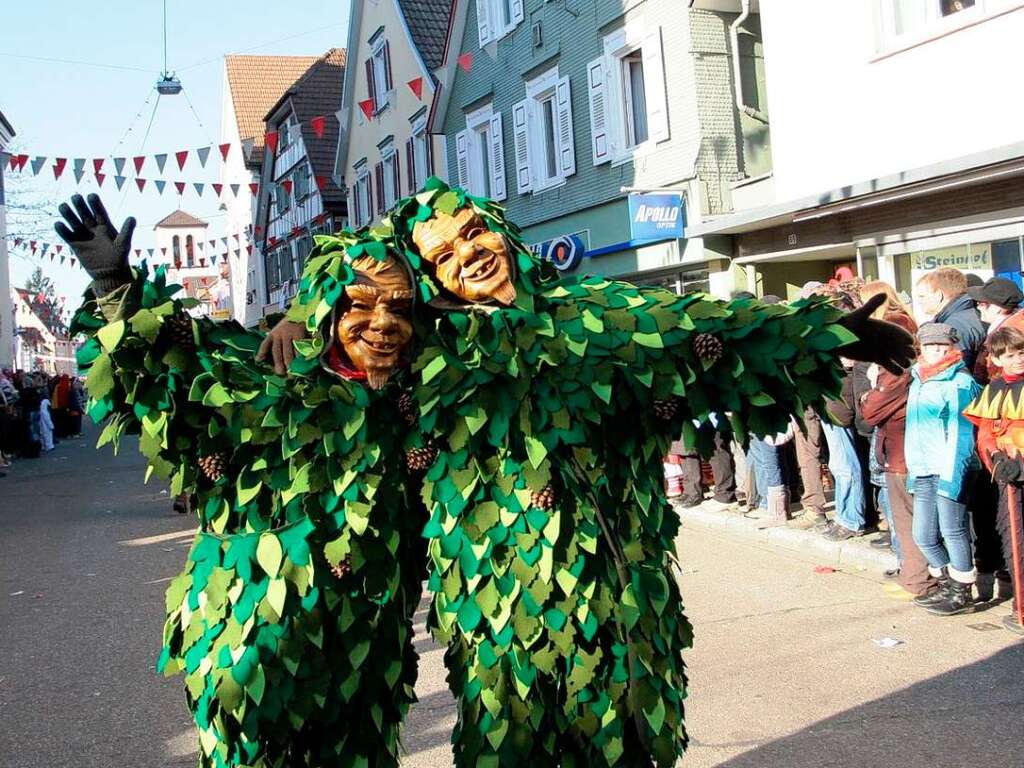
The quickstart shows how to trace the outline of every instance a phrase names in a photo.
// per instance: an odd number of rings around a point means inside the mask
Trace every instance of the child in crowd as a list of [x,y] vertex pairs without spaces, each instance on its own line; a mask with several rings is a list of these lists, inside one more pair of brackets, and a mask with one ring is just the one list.
[[[1000,371],[964,413],[977,427],[977,451],[999,487],[997,524],[1001,537],[1005,562],[1009,567],[1016,598],[1013,611],[1003,621],[1006,628],[1024,637],[1024,632],[1017,609],[1021,604],[1022,589],[1021,576],[1024,571],[1024,532],[1021,521],[1021,495],[1024,491],[1024,453],[1024,352],[1024,331],[1006,324],[989,336],[987,348],[991,360]],[[1011,509],[1009,495],[1015,490],[1015,508]]]

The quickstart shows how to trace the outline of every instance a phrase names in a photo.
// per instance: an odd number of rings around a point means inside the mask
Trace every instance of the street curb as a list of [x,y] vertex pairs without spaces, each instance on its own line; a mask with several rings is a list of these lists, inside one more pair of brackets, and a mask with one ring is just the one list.
[[735,512],[714,511],[698,507],[680,510],[680,517],[683,527],[721,532],[747,540],[799,553],[821,564],[836,567],[853,567],[879,573],[897,567],[896,555],[890,551],[877,550],[869,546],[865,538],[840,542],[833,542],[810,530],[768,525],[761,521],[751,519]]

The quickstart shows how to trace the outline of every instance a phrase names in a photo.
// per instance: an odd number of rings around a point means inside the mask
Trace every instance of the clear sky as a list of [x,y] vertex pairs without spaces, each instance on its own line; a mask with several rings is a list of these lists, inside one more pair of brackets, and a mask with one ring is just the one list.
[[[37,179],[27,172],[6,175],[10,231],[29,229],[31,222],[13,209],[24,204],[42,206],[42,212],[32,215],[40,240],[59,242],[52,228],[57,205],[75,193],[100,192],[116,224],[131,214],[139,220],[134,247],[153,247],[153,224],[180,206],[172,181],[217,181],[219,156],[215,146],[204,170],[191,153],[184,171],[179,173],[173,152],[219,142],[224,54],[315,55],[345,45],[350,0],[258,0],[244,4],[195,0],[167,0],[168,68],[178,73],[186,93],[161,99],[148,135],[144,136],[157,98],[153,86],[163,65],[162,0],[107,0],[102,3],[83,3],[79,0],[35,0],[3,3],[3,44],[0,48],[0,109],[17,132],[13,151],[50,157]],[[161,197],[149,182],[141,194],[130,179],[119,193],[113,184],[113,167],[103,167],[109,175],[100,191],[91,179],[92,157],[148,155],[162,151],[170,155],[162,177],[169,182]],[[39,263],[73,306],[88,283],[82,268],[11,253],[11,281],[17,287]],[[181,208],[210,222],[210,239],[226,235],[216,197],[208,187],[200,199],[190,185],[180,201]],[[70,160],[60,182],[53,180],[52,157],[87,157],[87,176],[75,186]],[[156,178],[148,160],[141,176]],[[43,61],[31,57],[70,60],[78,63]],[[135,176],[129,158],[126,176]]]

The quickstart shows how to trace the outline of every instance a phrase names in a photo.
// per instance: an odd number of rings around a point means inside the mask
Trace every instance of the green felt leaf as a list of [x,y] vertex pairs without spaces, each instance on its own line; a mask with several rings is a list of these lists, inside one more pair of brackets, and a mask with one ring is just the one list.
[[272,577],[276,577],[279,571],[283,554],[281,545],[276,535],[272,533],[265,533],[260,536],[256,554],[257,561],[266,573]]
[[266,599],[268,603],[279,617],[284,616],[284,607],[287,594],[287,584],[284,579],[274,578],[270,580],[267,588]]
[[219,407],[227,404],[233,401],[223,384],[219,382],[215,382],[206,392],[202,400],[203,404],[215,407]]
[[664,349],[664,341],[660,333],[647,333],[635,332],[631,335],[634,342],[641,346],[656,349]]
[[548,453],[547,449],[540,440],[528,434],[525,439],[527,454],[529,459],[535,470],[540,467]]
[[101,354],[94,362],[87,378],[87,383],[90,397],[97,400],[104,398],[112,392],[114,387],[114,380],[111,360],[108,354]]
[[123,337],[125,330],[125,322],[122,320],[118,320],[103,327],[97,332],[97,336],[103,348],[110,352],[114,351]]
[[427,384],[435,378],[445,367],[445,360],[442,355],[438,355],[429,362],[423,369],[421,373],[423,383]]

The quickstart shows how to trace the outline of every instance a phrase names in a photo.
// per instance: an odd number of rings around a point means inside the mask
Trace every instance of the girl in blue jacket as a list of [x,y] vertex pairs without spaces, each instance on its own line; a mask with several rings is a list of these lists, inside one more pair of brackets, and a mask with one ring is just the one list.
[[907,411],[905,450],[909,486],[914,495],[913,538],[929,563],[929,569],[940,585],[913,600],[936,615],[953,615],[967,611],[972,604],[972,587],[975,580],[969,517],[964,499],[969,476],[980,464],[976,456],[973,425],[962,415],[981,389],[968,372],[958,348],[958,331],[945,323],[925,323],[917,334],[922,353],[913,369]]

